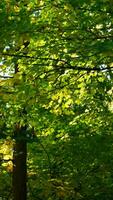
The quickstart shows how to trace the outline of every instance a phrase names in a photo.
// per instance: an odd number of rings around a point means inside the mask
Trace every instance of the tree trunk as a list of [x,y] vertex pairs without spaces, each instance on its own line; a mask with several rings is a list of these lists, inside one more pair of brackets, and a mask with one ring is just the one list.
[[[13,152],[13,175],[12,179],[13,195],[13,200],[26,200],[27,198],[27,189],[26,185],[27,179],[27,166],[26,162],[27,152],[27,142],[25,138],[21,138],[23,134],[23,131],[26,131],[25,128],[21,127],[17,132],[15,130],[15,134],[17,137],[16,136]],[[20,134],[20,139],[19,137]],[[24,134],[25,136],[25,133]]]
[[[27,125],[21,126],[17,122],[14,133],[15,142],[13,150],[13,169],[12,184],[13,196],[13,200],[26,200],[27,198],[27,184],[26,186],[27,180],[27,165],[26,161],[27,155],[27,139],[26,141]],[[19,71],[18,62],[18,57],[17,60],[15,62],[15,73],[16,75]],[[19,114],[22,117],[27,114],[27,113],[24,107]],[[25,50],[29,44],[29,41],[23,43]],[[21,48],[21,45],[20,48],[19,47],[18,52]],[[26,121],[25,119],[25,123],[26,125]],[[25,78],[23,75],[24,79],[26,79]],[[16,83],[15,86],[17,85]],[[22,80],[24,81],[26,80]]]

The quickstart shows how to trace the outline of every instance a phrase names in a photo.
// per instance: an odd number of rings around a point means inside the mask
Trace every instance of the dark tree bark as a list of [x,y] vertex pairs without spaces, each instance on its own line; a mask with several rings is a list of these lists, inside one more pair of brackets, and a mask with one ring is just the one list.
[[15,142],[13,152],[13,173],[12,180],[13,196],[13,200],[26,200],[27,198],[27,189],[26,185],[27,181],[27,166],[26,162],[27,152],[27,142],[24,136],[25,134],[26,136],[26,128],[24,127],[20,127],[22,128],[16,128],[15,133]]
[[[13,195],[13,200],[27,200],[27,165],[26,161],[27,155],[27,142],[26,138],[27,132],[27,127],[26,125],[22,126],[21,125],[17,123],[15,127],[14,136],[15,141],[13,149],[13,167],[12,184],[12,188],[13,192],[12,197]],[[15,59],[15,73],[16,75],[19,71],[18,60],[18,57],[16,61]],[[19,113],[20,117],[26,116],[27,113],[24,107]],[[25,41],[23,44],[25,49],[28,47],[29,43],[29,41]],[[23,74],[24,82],[25,80],[25,74]],[[22,48],[20,47],[17,51],[18,51]],[[24,123],[25,121],[25,125],[26,124],[26,120],[25,119]],[[16,88],[16,83],[15,86]]]

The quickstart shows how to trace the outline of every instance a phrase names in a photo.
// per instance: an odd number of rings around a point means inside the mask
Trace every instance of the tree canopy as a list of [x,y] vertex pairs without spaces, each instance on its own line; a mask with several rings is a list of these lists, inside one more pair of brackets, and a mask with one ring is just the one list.
[[[112,146],[113,136],[113,57],[113,22],[112,1],[106,0],[90,1],[74,0],[31,0],[20,1],[12,0],[3,0],[0,4],[0,106],[0,115],[1,119],[0,126],[0,150],[1,164],[0,197],[6,199],[13,199],[11,180],[14,164],[13,157],[14,151],[14,143],[23,141],[27,141],[27,170],[28,182],[27,199],[64,200],[71,200],[78,199],[85,200],[112,199],[113,187],[112,173],[113,169],[113,150]],[[6,184],[4,185],[4,178]]]

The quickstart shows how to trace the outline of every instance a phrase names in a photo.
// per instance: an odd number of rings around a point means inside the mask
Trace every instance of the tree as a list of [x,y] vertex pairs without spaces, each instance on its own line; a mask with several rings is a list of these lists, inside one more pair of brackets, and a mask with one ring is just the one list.
[[[3,137],[10,137],[15,140],[14,161],[13,181],[14,191],[14,200],[20,199],[25,200],[26,196],[26,143],[36,139],[39,132],[43,132],[47,134],[47,129],[53,135],[54,141],[57,140],[57,135],[61,139],[65,134],[72,141],[73,135],[77,134],[79,142],[79,136],[90,140],[92,135],[103,135],[106,129],[106,135],[110,135],[112,130],[112,113],[110,109],[110,105],[112,100],[112,70],[113,66],[112,47],[112,8],[109,7],[109,0],[104,3],[97,1],[62,1],[42,1],[34,2],[26,1],[22,2],[12,1],[2,1],[1,6],[1,28],[5,21],[5,26],[1,31],[1,52],[0,56],[1,66],[1,78],[0,87],[1,93],[0,97],[1,105],[1,114],[3,121],[0,125],[2,129]],[[17,185],[21,186],[24,182],[24,186],[17,190]],[[82,139],[80,141],[86,141],[85,149],[88,144],[86,140]],[[24,173],[21,177],[19,172]],[[88,168],[85,165],[83,169]],[[62,140],[58,139],[59,143]],[[68,147],[68,142],[65,143]],[[21,154],[22,150],[25,153]],[[20,177],[25,178],[20,180]],[[78,198],[83,198],[79,196]]]

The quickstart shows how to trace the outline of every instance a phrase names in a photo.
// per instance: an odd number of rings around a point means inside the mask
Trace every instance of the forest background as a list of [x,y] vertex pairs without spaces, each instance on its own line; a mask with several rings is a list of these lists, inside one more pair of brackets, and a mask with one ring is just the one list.
[[102,200],[111,200],[113,195],[113,71],[113,1],[107,0],[78,0],[26,0],[22,1],[12,0],[3,0],[0,4],[0,119],[0,200],[38,200]]

